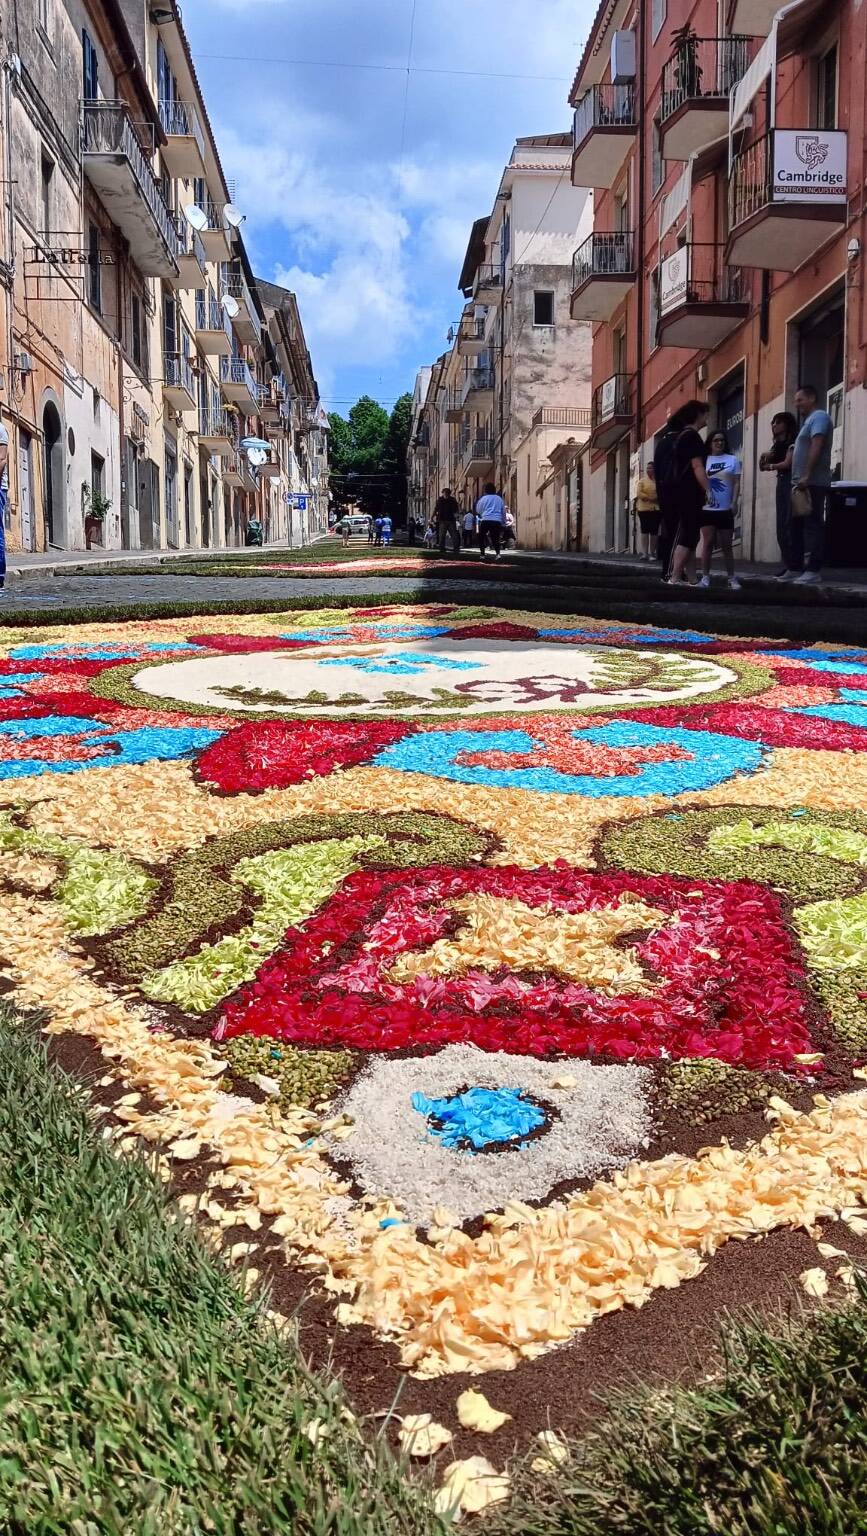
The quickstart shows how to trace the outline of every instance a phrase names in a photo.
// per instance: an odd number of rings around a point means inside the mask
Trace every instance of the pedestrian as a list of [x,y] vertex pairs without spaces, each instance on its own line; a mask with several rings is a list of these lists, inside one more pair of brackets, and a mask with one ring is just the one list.
[[643,551],[640,556],[642,561],[651,562],[657,558],[658,537],[660,526],[660,511],[655,476],[654,464],[650,461],[638,480],[636,490],[636,512],[643,544]]
[[517,538],[516,521],[514,515],[507,506],[505,509],[505,530],[504,541],[507,547],[511,546],[516,548],[517,542]]
[[710,494],[705,504],[701,532],[702,575],[698,584],[701,588],[709,588],[711,584],[710,567],[715,544],[719,547],[723,555],[730,589],[736,591],[742,589],[734,570],[733,533],[741,483],[741,464],[737,456],[730,453],[725,431],[717,430],[711,434],[705,469],[710,488]]
[[682,413],[679,409],[668,420],[655,446],[653,461],[654,477],[660,514],[660,525],[657,540],[657,555],[660,562],[662,580],[667,579],[670,569],[679,519],[674,466],[674,456],[677,439],[685,424],[681,418]]
[[819,407],[817,391],[812,385],[801,385],[796,394],[795,401],[801,425],[794,445],[791,474],[792,481],[789,541],[792,564],[782,579],[795,580],[801,585],[820,584],[824,549],[824,532],[826,504],[831,483],[831,459],[833,439],[833,423],[828,411]]
[[351,530],[351,524],[348,515],[344,515],[341,519],[337,526],[337,531],[341,536],[344,548],[349,545]]
[[471,547],[476,543],[478,528],[476,515],[472,506],[468,506],[462,515],[462,546]]
[[375,547],[381,547],[383,540],[383,520],[382,516],[377,516],[374,521],[374,528],[375,532],[374,543]]
[[699,542],[704,511],[711,490],[705,468],[707,448],[700,434],[707,425],[708,408],[705,402],[691,400],[678,413],[682,425],[675,442],[671,466],[673,500],[678,509],[678,523],[669,585],[678,585],[694,567],[696,549]]
[[460,548],[460,542],[458,528],[458,521],[460,514],[460,507],[450,488],[446,488],[438,499],[434,509],[434,520],[437,531],[438,546],[441,554],[445,554],[447,540],[451,541],[453,555],[458,555]]
[[9,478],[8,473],[9,451],[9,435],[8,430],[0,417],[0,593],[4,591],[6,572],[6,514],[8,499]]
[[490,539],[496,560],[500,558],[506,511],[504,499],[498,494],[494,483],[487,483],[483,496],[479,498],[476,507],[480,556],[485,560],[487,543]]
[[368,514],[367,519],[367,540],[369,545],[374,544],[375,532],[375,528],[373,516]]
[[790,550],[789,526],[791,515],[791,471],[794,445],[798,432],[798,423],[792,413],[785,411],[776,414],[771,420],[772,445],[769,451],[761,454],[759,460],[759,470],[775,474],[776,534],[783,565],[777,579],[789,579],[788,572],[795,569]]
[[392,541],[392,520],[390,516],[386,514],[381,520],[381,542],[384,546],[389,547]]

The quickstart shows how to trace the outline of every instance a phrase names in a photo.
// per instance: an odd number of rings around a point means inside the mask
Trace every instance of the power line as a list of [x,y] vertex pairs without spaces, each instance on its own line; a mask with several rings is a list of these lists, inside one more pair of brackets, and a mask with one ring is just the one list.
[[571,77],[526,74],[515,72],[499,72],[411,65],[408,70],[406,65],[354,61],[310,59],[213,53],[196,50],[196,56],[200,59],[238,63],[248,63],[260,66],[266,64],[294,67],[340,69],[359,71],[396,73],[472,79],[486,79],[544,83],[571,84]]

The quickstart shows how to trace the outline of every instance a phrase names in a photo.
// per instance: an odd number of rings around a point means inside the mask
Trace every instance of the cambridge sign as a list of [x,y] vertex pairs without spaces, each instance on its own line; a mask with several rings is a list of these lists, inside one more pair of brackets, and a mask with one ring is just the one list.
[[775,129],[773,137],[773,172],[772,197],[774,202],[847,202],[847,136],[845,132],[808,129],[790,130]]
[[681,248],[662,262],[660,268],[659,297],[659,315],[663,316],[684,302],[687,296],[688,284],[689,252],[687,248]]

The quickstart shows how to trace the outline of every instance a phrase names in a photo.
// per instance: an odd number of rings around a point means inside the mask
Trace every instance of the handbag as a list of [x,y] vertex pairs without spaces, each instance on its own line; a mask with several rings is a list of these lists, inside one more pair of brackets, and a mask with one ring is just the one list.
[[793,518],[804,518],[810,516],[813,511],[813,499],[809,488],[795,485],[791,493],[791,514]]

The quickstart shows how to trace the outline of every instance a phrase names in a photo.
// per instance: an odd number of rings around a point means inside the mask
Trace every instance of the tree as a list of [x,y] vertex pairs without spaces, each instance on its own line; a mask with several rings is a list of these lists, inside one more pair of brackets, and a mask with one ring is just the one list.
[[397,523],[404,521],[406,506],[406,460],[412,419],[412,397],[406,394],[398,400],[390,416],[379,403],[365,394],[352,406],[347,420],[334,412],[330,417],[331,430],[330,451],[333,489],[336,503],[342,507],[352,503],[360,505],[364,511],[387,511]]

